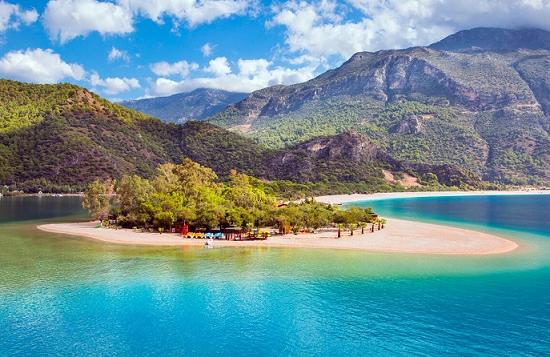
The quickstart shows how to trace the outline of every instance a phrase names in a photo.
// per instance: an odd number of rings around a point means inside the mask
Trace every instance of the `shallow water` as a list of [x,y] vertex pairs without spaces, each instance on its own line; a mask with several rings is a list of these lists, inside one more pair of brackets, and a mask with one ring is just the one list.
[[[364,355],[432,355],[444,353],[507,355],[550,354],[550,240],[548,196],[491,198],[459,197],[378,201],[367,203],[384,215],[424,220],[496,232],[519,241],[523,248],[515,253],[491,257],[434,256],[317,250],[252,248],[248,249],[156,248],[109,245],[37,231],[37,222],[85,219],[78,197],[3,198],[0,202],[0,355],[74,354],[85,355],[190,355]],[[515,224],[509,225],[510,213]]]

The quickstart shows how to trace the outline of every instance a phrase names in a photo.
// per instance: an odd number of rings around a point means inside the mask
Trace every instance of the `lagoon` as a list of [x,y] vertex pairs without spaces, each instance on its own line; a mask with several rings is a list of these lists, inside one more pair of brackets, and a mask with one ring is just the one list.
[[344,354],[399,355],[432,355],[444,353],[507,355],[548,354],[550,342],[550,255],[549,196],[405,198],[365,203],[384,215],[452,225],[500,234],[520,242],[522,249],[510,254],[488,257],[437,256],[274,248],[218,249],[133,247],[110,245],[38,231],[35,227],[39,223],[86,219],[78,197],[3,197],[0,203],[0,355],[74,354],[101,355],[151,355],[340,355]]

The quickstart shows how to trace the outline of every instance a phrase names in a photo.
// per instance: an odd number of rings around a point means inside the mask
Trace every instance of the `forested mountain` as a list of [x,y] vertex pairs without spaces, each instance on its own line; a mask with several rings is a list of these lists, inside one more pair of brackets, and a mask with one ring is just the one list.
[[199,88],[193,91],[184,93],[180,93],[165,97],[160,97],[135,100],[121,102],[120,104],[129,108],[161,119],[168,122],[182,123],[189,120],[202,120],[220,112],[227,106],[235,103],[245,98],[248,94],[246,93],[232,92],[216,89]]
[[477,185],[477,180],[469,172],[450,165],[418,165],[395,159],[376,146],[365,134],[349,133],[334,137],[318,138],[296,146],[277,150],[267,149],[248,138],[207,123],[189,122],[182,125],[170,124],[109,102],[82,88],[70,84],[50,85],[39,85],[0,80],[0,185],[5,184],[28,191],[66,191],[82,188],[84,184],[97,179],[117,178],[128,173],[134,173],[147,177],[152,175],[158,164],[168,162],[180,162],[185,157],[212,168],[223,178],[233,169],[268,180],[286,180],[301,183],[322,183],[328,189],[336,183],[360,184],[364,187],[387,189],[396,184],[406,184],[401,177],[413,179],[414,184]]
[[245,134],[266,147],[279,148],[291,146],[316,137],[348,132],[353,129],[368,136],[373,143],[397,160],[420,164],[455,165],[472,172],[479,178],[489,181],[517,184],[550,183],[550,33],[542,30],[511,30],[480,28],[460,32],[428,47],[416,47],[407,49],[357,53],[341,66],[304,83],[294,85],[269,87],[255,92],[212,118],[210,122]]
[[158,164],[178,159],[178,126],[165,124],[160,121],[111,103],[82,88],[70,84],[50,85],[37,85],[1,80],[0,88],[0,183],[9,184],[17,183],[29,186],[66,185],[77,186],[94,179],[121,175],[128,172],[134,172],[146,175],[151,174]]

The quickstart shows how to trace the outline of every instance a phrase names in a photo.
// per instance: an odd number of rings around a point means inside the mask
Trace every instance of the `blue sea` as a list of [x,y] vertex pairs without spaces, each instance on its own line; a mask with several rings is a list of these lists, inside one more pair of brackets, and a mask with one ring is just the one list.
[[131,247],[105,244],[38,231],[36,225],[43,222],[82,220],[86,218],[77,197],[21,197],[0,199],[0,356],[79,355],[90,356],[181,355],[204,356],[310,356],[370,355],[391,356],[487,355],[494,356],[550,356],[550,196],[546,196],[484,196],[395,199],[358,203],[363,206],[372,206],[381,215],[469,228],[498,234],[520,242],[520,250],[504,255],[470,257],[273,248],[224,249]]

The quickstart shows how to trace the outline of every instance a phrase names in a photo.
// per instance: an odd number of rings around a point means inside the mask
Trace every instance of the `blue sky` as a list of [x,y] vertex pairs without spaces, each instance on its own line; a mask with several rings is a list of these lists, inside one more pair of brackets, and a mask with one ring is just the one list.
[[550,0],[345,0],[264,1],[254,0],[55,0],[30,1],[0,0],[0,77],[38,83],[72,82],[86,87],[107,98],[115,100],[167,95],[202,87],[208,87],[248,92],[275,84],[289,84],[304,81],[342,63],[355,52],[426,45],[456,31],[478,26],[521,27],[549,28]]

